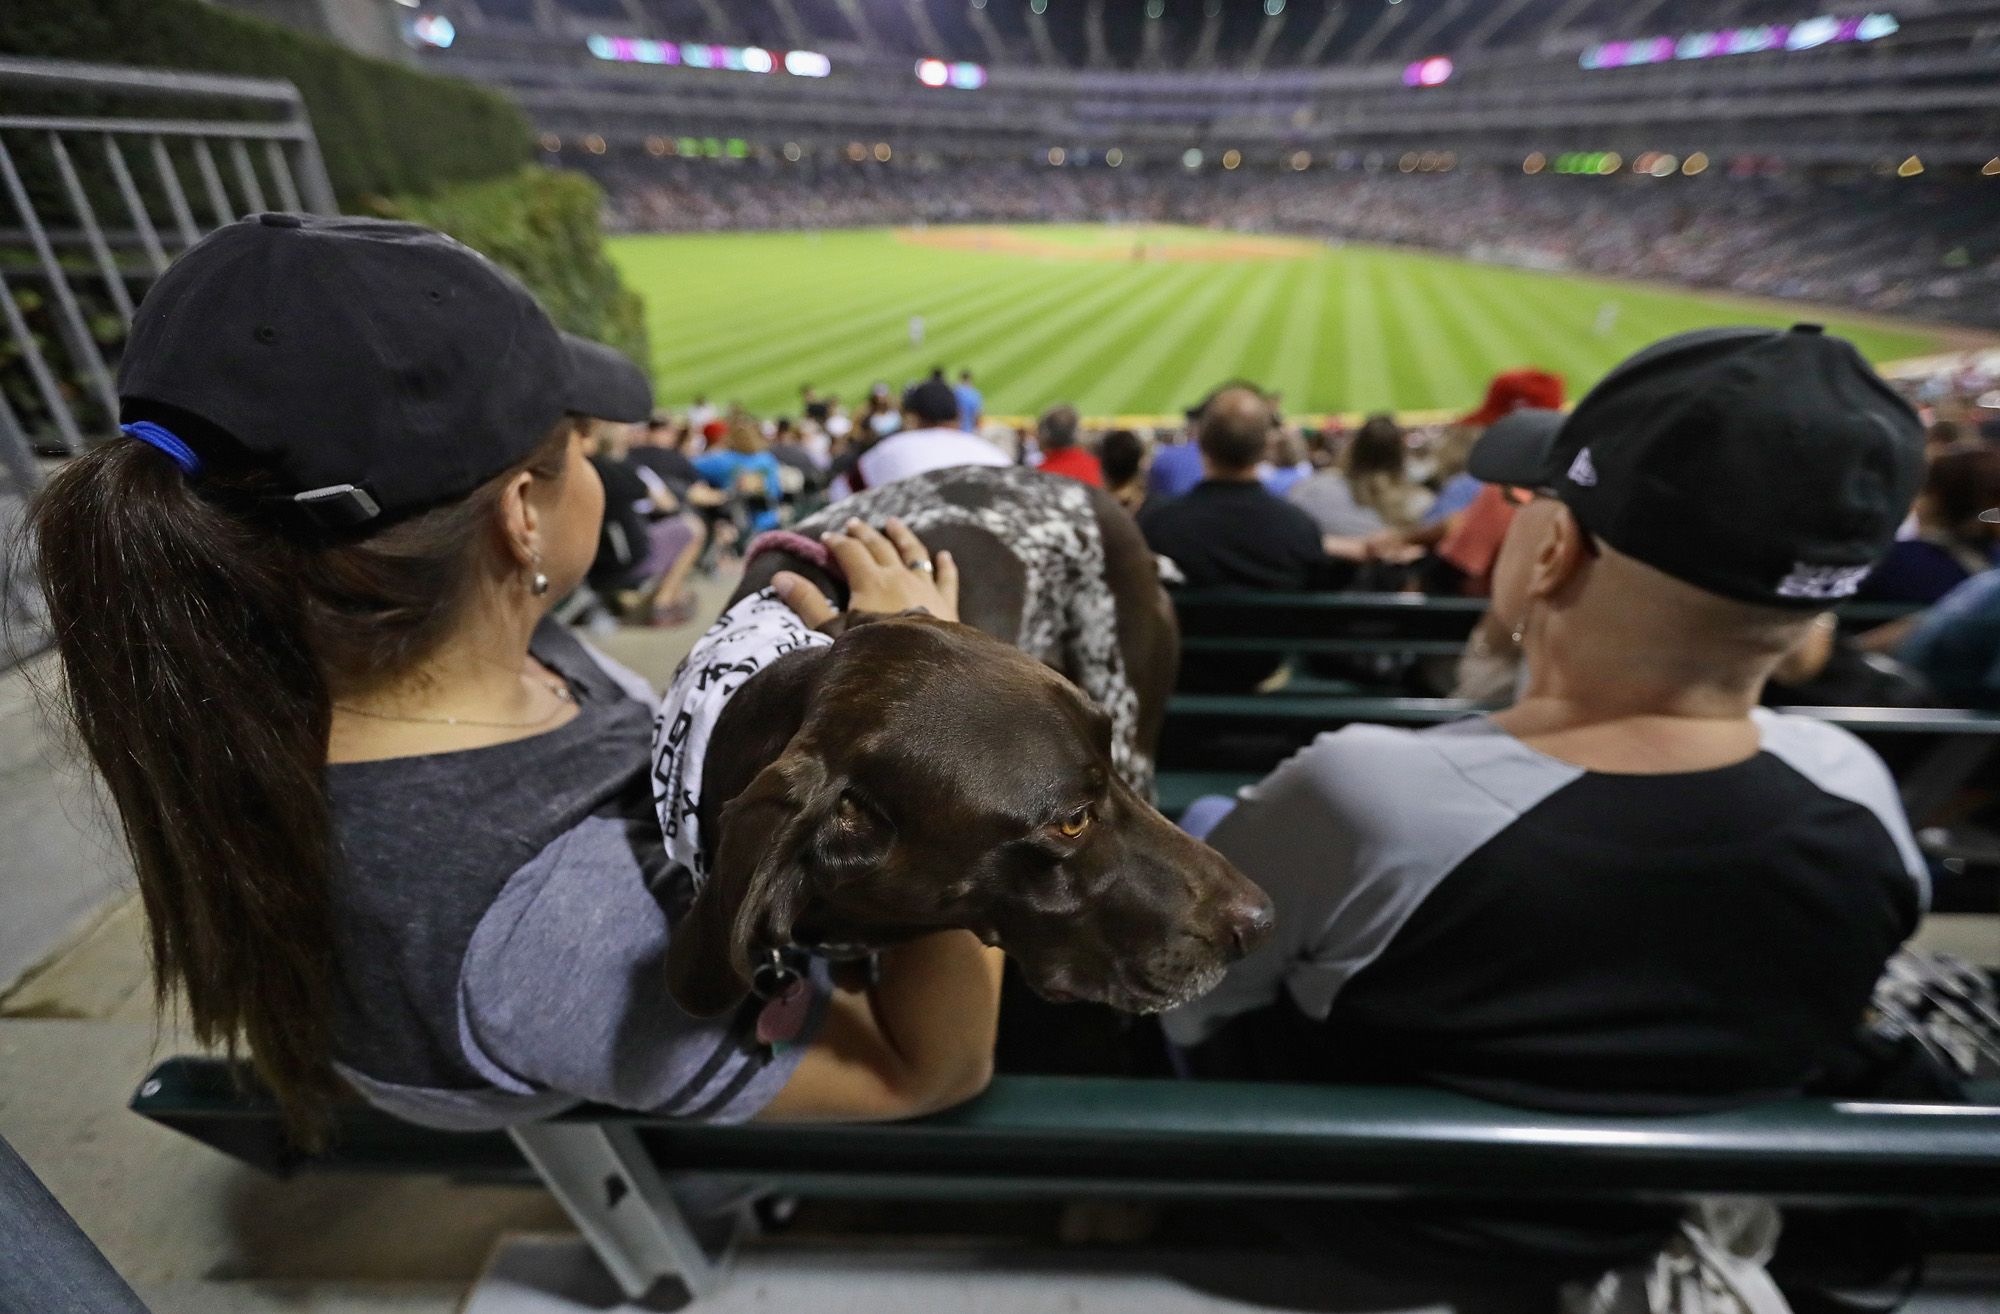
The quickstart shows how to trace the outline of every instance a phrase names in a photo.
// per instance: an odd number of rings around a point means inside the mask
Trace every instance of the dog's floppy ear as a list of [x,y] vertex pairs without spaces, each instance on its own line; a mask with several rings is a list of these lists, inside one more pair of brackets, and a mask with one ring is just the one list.
[[838,794],[828,788],[824,766],[808,755],[794,749],[760,772],[748,787],[722,809],[715,860],[707,881],[680,925],[672,926],[666,961],[669,991],[682,1008],[696,1017],[716,1016],[734,1006],[749,992],[753,952],[789,943],[792,924],[807,899],[809,853],[814,833]]

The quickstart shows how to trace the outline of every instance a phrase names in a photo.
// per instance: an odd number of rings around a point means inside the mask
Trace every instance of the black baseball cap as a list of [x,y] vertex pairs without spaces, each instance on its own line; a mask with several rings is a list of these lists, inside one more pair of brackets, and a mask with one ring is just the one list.
[[1905,518],[1922,479],[1924,432],[1917,414],[1846,341],[1810,323],[1788,329],[1714,328],[1681,334],[1647,347],[1612,370],[1565,419],[1551,411],[1518,411],[1493,424],[1472,451],[1467,470],[1481,480],[1550,490],[1572,509],[1580,524],[1618,551],[1710,592],[1755,604],[1818,609],[1853,594]]
[[930,426],[947,423],[959,418],[959,405],[956,395],[950,385],[941,378],[930,378],[911,386],[904,392],[901,403],[902,409]]
[[225,441],[274,472],[308,518],[326,526],[352,526],[460,497],[529,454],[567,412],[635,423],[651,414],[651,388],[642,370],[614,350],[560,332],[520,282],[471,248],[421,225],[376,219],[266,212],[220,228],[186,251],[149,291],[135,316],[118,372],[124,420],[193,418],[201,432],[179,434],[197,450]]

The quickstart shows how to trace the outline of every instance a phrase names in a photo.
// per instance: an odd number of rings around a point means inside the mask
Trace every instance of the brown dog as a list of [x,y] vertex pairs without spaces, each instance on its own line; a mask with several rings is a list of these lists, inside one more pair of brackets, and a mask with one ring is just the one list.
[[[834,644],[788,653],[752,676],[734,693],[715,725],[697,804],[701,833],[714,847],[708,880],[668,949],[669,986],[684,1008],[708,1016],[734,1006],[749,990],[755,965],[784,945],[870,948],[951,927],[968,929],[1009,952],[1044,999],[1100,1001],[1129,1012],[1156,1012],[1203,994],[1271,929],[1269,900],[1223,859],[1167,822],[1133,786],[1134,760],[1150,771],[1150,741],[1121,754],[1114,718],[1053,669],[1007,643],[1027,625],[1035,589],[1018,554],[990,531],[963,520],[930,527],[909,506],[921,494],[977,496],[985,510],[1027,481],[1030,503],[1044,491],[1031,471],[950,471],[893,486],[901,513],[934,550],[948,547],[962,564],[962,613],[1006,634],[909,615],[852,622]],[[1139,652],[1132,668],[1173,678],[1172,619],[1131,519],[1108,498],[1066,481],[1058,497],[1084,493],[1101,549],[1097,580],[1117,618],[1119,649],[1133,639],[1169,647]],[[777,568],[796,570],[835,594],[839,583],[813,562],[782,553],[756,559],[738,597],[762,588]],[[1128,737],[1158,725],[1162,688],[1142,688]],[[836,507],[840,515],[888,515],[865,495]]]

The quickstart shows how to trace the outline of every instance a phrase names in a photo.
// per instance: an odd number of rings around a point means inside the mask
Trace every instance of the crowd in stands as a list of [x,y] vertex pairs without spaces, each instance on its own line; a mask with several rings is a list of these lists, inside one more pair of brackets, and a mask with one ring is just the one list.
[[1280,174],[1158,168],[1008,164],[938,167],[720,165],[714,162],[664,161],[605,169],[612,226],[627,231],[683,231],[993,222],[1167,222],[1422,247],[1498,261],[1808,300],[1992,327],[2000,317],[2000,187],[1863,177],[1825,179],[1796,174],[1727,177],[1720,162],[1704,178],[1560,178],[1469,168],[1404,176],[1398,159],[1377,158],[1351,170]]
[[[836,398],[803,386],[798,416],[761,420],[698,398],[682,412],[607,436],[594,460],[615,496],[592,585],[607,611],[632,623],[680,624],[691,618],[684,584],[696,563],[711,571],[759,530],[795,520],[828,500],[946,464],[1028,464],[1105,488],[1135,516],[1175,582],[1198,588],[1412,590],[1438,594],[1487,594],[1509,526],[1528,493],[1483,481],[1466,468],[1473,446],[1492,424],[1517,411],[1555,412],[1568,401],[1561,377],[1529,366],[1496,376],[1485,398],[1456,422],[1407,429],[1388,413],[1369,416],[1352,429],[1299,427],[1251,382],[1227,383],[1190,411],[1186,429],[1086,431],[1074,406],[1053,404],[1026,430],[990,423],[969,368],[950,380],[943,366],[902,391],[877,383],[855,416]],[[1861,601],[1929,606],[1992,566],[2000,541],[2000,365],[1976,357],[1901,387],[1928,419],[1928,472],[1902,533],[1858,589]],[[1915,666],[1894,666],[1908,623],[1791,665],[1773,696],[1786,701],[1920,702],[1944,697]],[[1517,664],[1496,655],[1508,636],[1488,623],[1455,669],[1431,664],[1412,672],[1412,692],[1489,698],[1511,690]],[[1184,662],[1185,688],[1246,689],[1274,676],[1270,661],[1193,655]],[[2000,686],[1978,693],[1961,670],[1939,675],[1957,701],[2000,702]],[[633,520],[617,526],[629,502]]]

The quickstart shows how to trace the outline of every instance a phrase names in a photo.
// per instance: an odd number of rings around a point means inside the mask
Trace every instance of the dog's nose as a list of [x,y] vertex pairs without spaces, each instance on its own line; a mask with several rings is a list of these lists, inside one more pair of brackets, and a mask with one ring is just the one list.
[[1221,912],[1221,924],[1224,938],[1237,958],[1247,955],[1261,944],[1274,929],[1276,920],[1274,907],[1266,894],[1253,886],[1243,894],[1231,896]]

